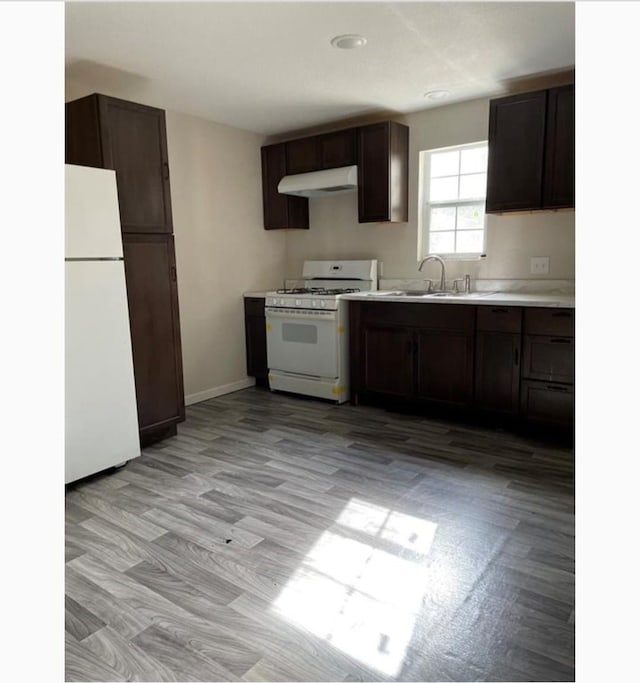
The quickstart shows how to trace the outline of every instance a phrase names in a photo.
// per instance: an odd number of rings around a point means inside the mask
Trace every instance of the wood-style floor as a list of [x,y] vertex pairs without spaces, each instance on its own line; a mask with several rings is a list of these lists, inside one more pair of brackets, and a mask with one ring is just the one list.
[[66,493],[66,680],[138,681],[469,681],[574,680],[574,559],[573,454],[507,433],[392,413],[373,408],[334,405],[249,389],[189,407],[178,436],[147,449],[124,469],[71,485]]

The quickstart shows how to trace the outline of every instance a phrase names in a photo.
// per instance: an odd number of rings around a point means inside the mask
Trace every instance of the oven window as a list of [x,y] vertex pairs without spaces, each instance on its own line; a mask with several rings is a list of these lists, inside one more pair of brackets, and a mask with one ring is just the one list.
[[282,337],[284,341],[294,342],[298,343],[317,344],[317,329],[316,325],[295,323],[282,323]]

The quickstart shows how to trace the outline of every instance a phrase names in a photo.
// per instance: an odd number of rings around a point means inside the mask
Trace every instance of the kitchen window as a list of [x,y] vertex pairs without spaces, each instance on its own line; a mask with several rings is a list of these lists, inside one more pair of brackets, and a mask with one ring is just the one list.
[[487,175],[488,141],[420,152],[420,222],[418,250],[418,260],[429,254],[436,254],[448,258],[477,258],[485,254],[485,204]]

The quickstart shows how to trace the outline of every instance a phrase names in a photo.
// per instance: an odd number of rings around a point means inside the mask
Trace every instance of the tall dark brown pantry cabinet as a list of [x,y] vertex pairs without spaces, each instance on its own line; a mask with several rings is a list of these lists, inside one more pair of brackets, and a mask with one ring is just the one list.
[[185,418],[180,330],[166,132],[164,110],[97,94],[66,103],[66,163],[115,170],[119,200],[135,379],[141,443],[146,444],[176,433],[176,425]]

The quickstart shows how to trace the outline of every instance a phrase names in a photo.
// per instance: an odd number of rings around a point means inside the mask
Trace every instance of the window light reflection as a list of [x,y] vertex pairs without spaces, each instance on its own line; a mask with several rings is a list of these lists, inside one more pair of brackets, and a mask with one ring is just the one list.
[[[323,533],[288,582],[272,606],[279,615],[299,625],[370,667],[390,676],[398,675],[420,609],[430,574],[422,561],[413,561],[402,556],[403,549],[410,549],[423,557],[429,552],[437,527],[435,523],[353,498],[342,512],[335,527]],[[350,535],[357,535],[360,540],[353,539]]]

